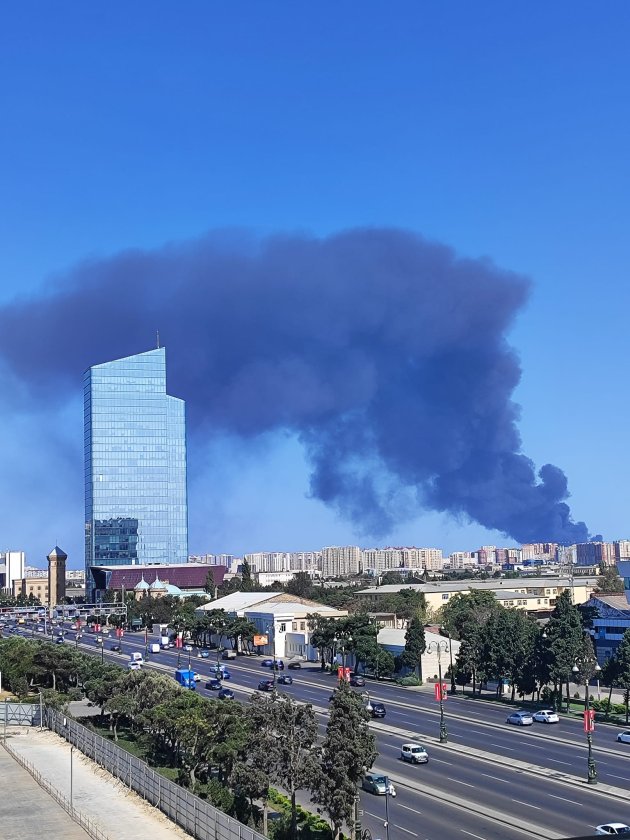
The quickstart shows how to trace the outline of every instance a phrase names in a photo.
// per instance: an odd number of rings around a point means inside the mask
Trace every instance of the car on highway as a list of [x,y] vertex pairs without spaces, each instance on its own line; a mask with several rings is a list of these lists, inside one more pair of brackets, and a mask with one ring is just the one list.
[[273,680],[261,680],[258,684],[258,691],[272,691],[274,686]]
[[630,731],[625,731],[623,732],[618,734],[616,739],[618,742],[625,743],[630,743]]
[[222,688],[218,693],[217,697],[222,700],[227,699],[234,699],[234,693],[231,689],[227,688]]
[[119,653],[121,652],[121,648],[120,644],[112,644],[109,649],[113,652],[117,652]]
[[209,655],[209,651],[205,650],[201,650],[199,653],[199,657],[204,658],[209,658],[210,654]]
[[350,676],[349,682],[351,686],[360,687],[366,686],[365,680],[362,676],[354,674]]
[[284,685],[293,685],[293,677],[289,675],[282,674],[277,677],[277,683]]
[[630,834],[630,827],[622,823],[613,822],[596,826],[595,833],[597,835],[625,835]]
[[222,680],[214,678],[209,680],[205,684],[205,688],[209,690],[222,690]]
[[284,662],[281,660],[277,660],[269,659],[265,659],[261,661],[261,666],[277,670],[284,670]]
[[194,673],[193,678],[195,682],[197,682],[201,681],[201,676],[199,673],[195,672]]
[[549,724],[559,723],[560,719],[558,714],[554,710],[544,709],[545,710],[540,710],[532,714],[533,719],[535,722],[539,722]]
[[389,795],[396,796],[395,787],[387,777],[376,773],[368,773],[363,779],[361,785],[362,789],[377,795],[385,795],[389,793]]
[[410,743],[403,744],[400,749],[400,759],[406,762],[417,764],[424,763],[428,763],[429,759],[428,752],[422,744],[412,742]]
[[55,639],[55,643],[58,644],[63,644],[64,642],[64,637],[62,636],[60,636]]
[[287,668],[293,670],[298,670],[302,668],[302,663],[299,661],[288,662]]
[[380,702],[370,702],[368,710],[373,718],[384,718],[386,715],[386,708],[384,704]]
[[525,726],[533,725],[534,721],[533,716],[528,712],[515,712],[510,714],[506,720],[507,723],[512,725]]
[[183,646],[183,650],[187,652],[192,652],[193,649],[191,645],[187,644]]

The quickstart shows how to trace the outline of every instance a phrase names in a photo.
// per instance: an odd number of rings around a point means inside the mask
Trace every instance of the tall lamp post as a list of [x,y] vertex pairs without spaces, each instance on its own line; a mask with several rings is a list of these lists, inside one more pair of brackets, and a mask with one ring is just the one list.
[[450,692],[453,696],[457,693],[455,677],[453,663],[452,642],[452,638],[451,633],[449,629],[444,627],[440,629],[447,633],[448,639],[448,645],[450,660],[450,677],[451,687]]
[[430,642],[426,649],[428,653],[436,652],[438,660],[438,669],[439,689],[437,693],[439,699],[440,717],[440,730],[439,739],[441,743],[446,743],[448,739],[447,729],[444,717],[443,695],[442,682],[441,655],[442,651],[447,652],[450,648],[449,644],[444,640]]
[[601,670],[600,666],[589,657],[576,658],[572,671],[577,681],[580,671],[584,677],[585,689],[585,701],[584,728],[586,733],[588,752],[587,765],[588,769],[587,774],[587,783],[592,785],[597,784],[597,773],[596,764],[592,750],[592,734],[594,727],[591,717],[589,683],[590,682],[589,673],[591,670],[598,674]]

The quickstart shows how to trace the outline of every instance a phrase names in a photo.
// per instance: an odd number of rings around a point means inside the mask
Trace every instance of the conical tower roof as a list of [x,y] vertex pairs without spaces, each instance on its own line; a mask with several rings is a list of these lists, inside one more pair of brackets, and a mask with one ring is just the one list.
[[68,555],[61,549],[56,545],[51,552],[47,555],[47,559],[56,559],[63,560],[67,559]]

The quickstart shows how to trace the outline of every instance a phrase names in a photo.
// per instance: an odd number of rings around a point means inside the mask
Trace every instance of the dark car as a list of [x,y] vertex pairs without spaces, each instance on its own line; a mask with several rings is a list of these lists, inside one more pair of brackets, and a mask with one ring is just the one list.
[[205,685],[206,689],[213,690],[222,690],[222,683],[220,679],[211,679],[207,681]]
[[356,675],[352,675],[349,681],[351,686],[360,687],[366,686],[365,680],[362,676]]
[[63,644],[64,642],[64,638],[61,636],[55,639],[56,644]]
[[234,699],[234,693],[231,689],[227,688],[222,688],[218,693],[218,698],[223,700],[224,699]]
[[121,652],[121,648],[120,644],[114,644],[110,646],[110,650],[113,652]]
[[292,685],[293,681],[293,680],[292,676],[283,674],[278,676],[277,681],[278,684],[287,685]]
[[373,718],[384,718],[386,715],[386,709],[384,704],[379,702],[370,702],[371,709],[370,713]]
[[287,667],[292,670],[297,670],[302,668],[302,665],[300,661],[295,661],[297,662],[289,662]]
[[274,686],[273,680],[261,680],[258,685],[258,691],[272,691]]

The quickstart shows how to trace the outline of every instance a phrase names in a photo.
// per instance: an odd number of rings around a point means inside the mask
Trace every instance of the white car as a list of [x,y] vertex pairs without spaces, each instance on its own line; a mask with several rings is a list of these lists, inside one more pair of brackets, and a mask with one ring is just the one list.
[[597,826],[595,831],[596,835],[623,835],[630,834],[630,828],[627,824],[612,822],[610,823],[604,824]]
[[548,724],[559,723],[559,717],[557,713],[552,710],[547,709],[545,710],[540,710],[532,714],[534,721]]
[[183,646],[183,650],[187,652],[192,652],[193,649],[191,645],[187,644]]
[[630,743],[630,731],[625,731],[623,732],[618,734],[617,737],[617,741],[619,742],[626,743]]

